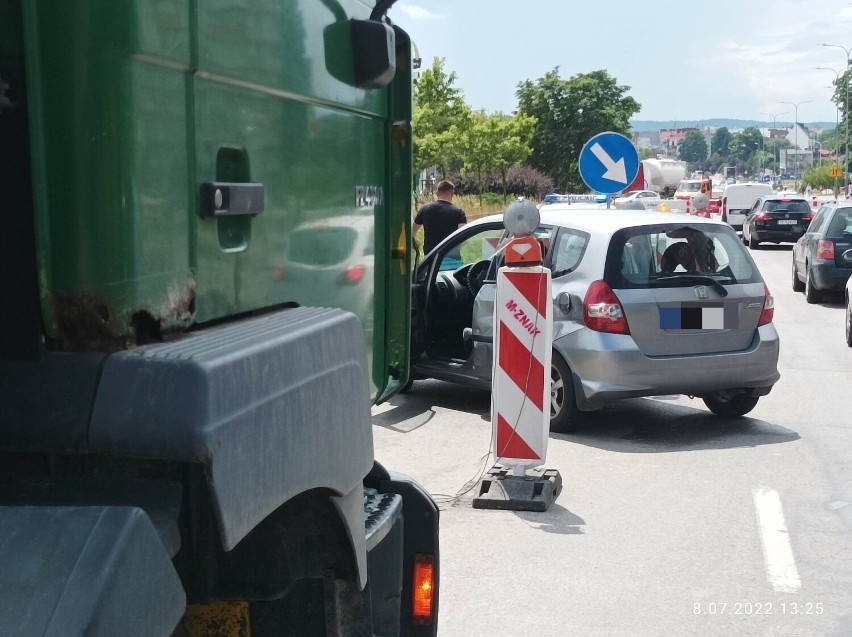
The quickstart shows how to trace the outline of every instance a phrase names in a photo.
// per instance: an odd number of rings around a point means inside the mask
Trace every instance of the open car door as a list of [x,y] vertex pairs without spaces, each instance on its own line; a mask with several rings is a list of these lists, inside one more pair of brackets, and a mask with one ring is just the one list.
[[484,388],[490,388],[491,370],[490,350],[486,361],[472,355],[475,346],[471,335],[474,317],[474,304],[489,272],[493,272],[491,260],[505,231],[501,220],[470,224],[456,231],[427,255],[415,270],[412,288],[412,348],[413,370],[416,377],[437,378]]

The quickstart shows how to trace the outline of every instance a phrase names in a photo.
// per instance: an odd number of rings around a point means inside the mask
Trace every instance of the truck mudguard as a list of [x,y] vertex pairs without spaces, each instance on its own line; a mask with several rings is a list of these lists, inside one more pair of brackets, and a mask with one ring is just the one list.
[[111,354],[104,363],[89,426],[88,452],[112,455],[202,463],[216,510],[224,549],[230,550],[269,514],[291,498],[313,488],[326,488],[340,497],[337,506],[353,540],[360,567],[364,566],[364,517],[359,486],[373,463],[372,433],[364,332],[355,315],[338,309],[291,308],[225,326],[189,333],[175,342],[146,346]]
[[0,635],[20,637],[116,637],[169,637],[184,613],[185,594],[172,562],[148,517],[141,509],[130,507],[0,507]]

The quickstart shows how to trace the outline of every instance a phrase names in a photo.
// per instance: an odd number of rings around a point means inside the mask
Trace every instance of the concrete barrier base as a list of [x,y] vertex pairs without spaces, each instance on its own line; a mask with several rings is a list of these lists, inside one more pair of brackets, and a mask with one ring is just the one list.
[[511,476],[511,469],[495,465],[482,480],[479,495],[473,499],[473,508],[541,512],[546,511],[558,496],[562,489],[562,478],[557,470],[542,467],[528,470],[524,476]]

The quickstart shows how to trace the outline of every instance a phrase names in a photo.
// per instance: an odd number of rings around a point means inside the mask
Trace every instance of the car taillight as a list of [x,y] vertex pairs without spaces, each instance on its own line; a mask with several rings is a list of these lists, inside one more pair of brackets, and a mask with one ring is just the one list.
[[434,578],[434,556],[429,554],[416,554],[414,559],[413,582],[412,620],[415,625],[424,626],[431,626],[433,622]]
[[604,280],[597,280],[590,285],[583,301],[583,315],[586,326],[595,331],[619,334],[630,334],[629,326],[621,304],[611,288]]
[[760,222],[766,221],[771,219],[771,217],[768,213],[764,212],[760,212],[755,218],[756,221],[762,221]]
[[835,259],[834,242],[830,240],[819,240],[817,247],[817,259],[833,260]]
[[347,268],[341,275],[339,283],[353,285],[359,283],[364,276],[367,267],[363,265],[357,265]]
[[810,211],[805,213],[802,217],[802,219],[806,221],[810,221],[814,219],[815,215],[814,211]]
[[764,304],[759,319],[758,326],[766,325],[773,321],[774,313],[774,300],[765,282],[764,284],[765,295]]

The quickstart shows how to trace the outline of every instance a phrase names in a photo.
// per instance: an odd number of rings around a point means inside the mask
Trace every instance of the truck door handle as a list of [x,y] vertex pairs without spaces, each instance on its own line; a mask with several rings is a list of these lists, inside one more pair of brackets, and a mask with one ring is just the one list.
[[212,218],[224,216],[249,215],[256,215],[264,212],[264,203],[265,195],[263,183],[204,182],[201,186],[201,217],[206,218]]

